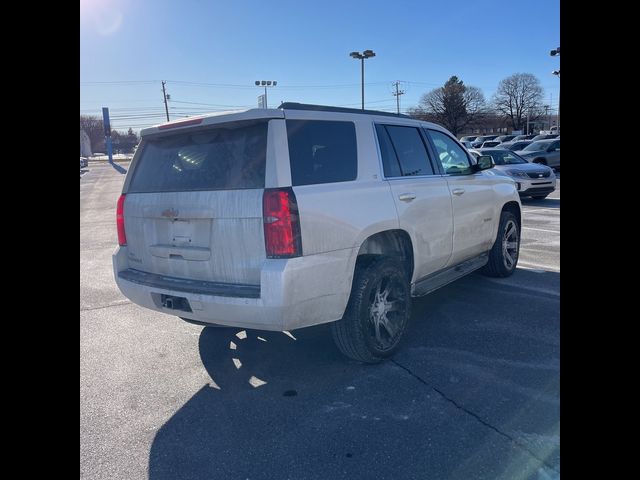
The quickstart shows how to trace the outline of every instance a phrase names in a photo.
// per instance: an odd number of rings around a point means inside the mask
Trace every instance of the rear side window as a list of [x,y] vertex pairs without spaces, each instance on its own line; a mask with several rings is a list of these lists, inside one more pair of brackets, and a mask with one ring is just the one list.
[[136,166],[128,191],[134,193],[181,191],[216,190],[264,188],[268,121],[240,122],[189,132],[178,133],[146,140],[144,148]]
[[[397,171],[394,162],[399,165],[400,176],[411,176],[434,175],[434,171],[428,157],[427,151],[418,129],[414,127],[410,127],[390,125],[383,126],[378,124],[377,129],[383,157],[383,164],[385,168],[385,176],[399,176],[393,173]],[[386,137],[382,133],[385,129],[388,134],[391,150],[384,144],[387,142]]]
[[384,173],[385,177],[389,178],[402,176],[399,163],[396,155],[387,132],[383,125],[376,125],[376,130],[379,142],[383,165]]
[[292,182],[294,186],[348,181],[355,180],[357,176],[357,153],[355,127],[354,122],[291,120],[286,121],[287,130]]

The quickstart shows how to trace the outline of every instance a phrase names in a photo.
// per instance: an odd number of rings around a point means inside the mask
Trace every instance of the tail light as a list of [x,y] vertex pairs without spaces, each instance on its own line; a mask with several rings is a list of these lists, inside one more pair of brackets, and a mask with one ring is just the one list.
[[289,258],[301,256],[302,251],[300,227],[297,202],[292,187],[274,189],[265,189],[263,196],[263,216],[266,254],[268,258]]
[[124,208],[125,194],[122,194],[119,198],[117,203],[117,207],[116,218],[118,238],[118,242],[120,246],[126,246],[127,244],[124,222]]

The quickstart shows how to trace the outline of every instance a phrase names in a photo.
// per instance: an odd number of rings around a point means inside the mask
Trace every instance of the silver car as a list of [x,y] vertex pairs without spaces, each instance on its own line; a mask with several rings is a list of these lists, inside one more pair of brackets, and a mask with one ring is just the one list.
[[560,140],[558,137],[557,139],[553,139],[534,141],[522,150],[516,151],[517,154],[529,162],[542,164],[559,169],[560,167]]
[[327,106],[284,103],[277,109],[263,108],[186,118],[141,130],[141,143],[129,168],[116,208],[118,248],[112,256],[116,284],[124,295],[138,305],[204,325],[213,324],[282,332],[327,323],[340,352],[360,362],[374,363],[396,352],[411,317],[411,301],[478,269],[490,276],[507,277],[516,270],[522,221],[521,202],[513,179],[498,175],[484,175],[494,167],[488,157],[477,162],[449,131],[435,124],[393,114]]
[[529,163],[517,154],[509,150],[498,148],[471,149],[470,152],[477,158],[482,155],[487,155],[491,156],[496,166],[492,169],[487,171],[486,174],[493,174],[509,176],[515,180],[518,192],[521,197],[531,197],[535,199],[544,199],[556,189],[556,177],[552,169],[543,165]]

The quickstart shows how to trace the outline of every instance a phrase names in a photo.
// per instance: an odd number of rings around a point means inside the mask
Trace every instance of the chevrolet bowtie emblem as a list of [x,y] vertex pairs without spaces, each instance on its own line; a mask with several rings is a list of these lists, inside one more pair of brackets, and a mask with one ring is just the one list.
[[178,211],[171,208],[164,210],[161,214],[161,216],[171,218],[175,218],[178,216],[179,212],[179,211]]

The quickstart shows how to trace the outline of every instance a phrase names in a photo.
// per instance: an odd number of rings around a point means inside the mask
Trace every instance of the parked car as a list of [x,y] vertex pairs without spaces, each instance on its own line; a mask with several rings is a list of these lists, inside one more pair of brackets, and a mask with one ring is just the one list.
[[534,142],[539,140],[552,139],[556,138],[560,135],[559,134],[552,134],[540,134],[532,138],[532,142],[533,140]]
[[511,135],[503,135],[498,137],[497,136],[495,140],[501,143],[504,143],[510,141],[516,137],[518,135],[513,135],[509,134]]
[[467,142],[471,142],[475,141],[478,137],[478,135],[471,135],[469,136],[465,136],[461,137],[460,142],[462,143]]
[[537,136],[537,134],[528,134],[524,135],[519,135],[513,138],[512,141],[533,140],[532,139]]
[[545,198],[556,189],[556,177],[552,169],[544,165],[530,163],[514,152],[499,147],[497,148],[486,148],[469,150],[474,156],[489,155],[495,164],[495,168],[487,173],[506,175],[513,178],[516,182],[517,191],[521,197],[530,197],[540,200]]
[[486,141],[490,140],[494,140],[499,135],[483,135],[485,136],[480,136],[475,139],[472,143],[473,147],[475,148],[479,148]]
[[86,157],[80,156],[80,169],[85,168],[88,166],[88,160]]
[[460,143],[466,147],[468,149],[472,148],[472,142],[470,141],[462,141],[461,139]]
[[484,142],[483,143],[480,148],[483,148],[494,147],[502,143],[497,140],[489,140]]
[[556,139],[552,139],[535,141],[521,150],[515,152],[529,162],[542,164],[559,169],[560,167],[560,138]]
[[193,117],[142,130],[139,150],[128,171],[117,206],[118,247],[113,255],[114,278],[122,293],[138,305],[204,325],[216,324],[281,332],[328,322],[338,349],[351,359],[372,363],[394,354],[407,329],[412,300],[480,268],[488,276],[507,277],[514,272],[520,251],[521,205],[514,180],[506,176],[488,174],[493,166],[488,155],[476,161],[454,136],[438,125],[388,113],[283,102],[279,109],[253,109],[228,114]]
[[521,150],[524,148],[528,145],[532,143],[532,141],[530,140],[525,140],[521,141],[516,141],[506,142],[499,144],[500,148],[504,148],[512,151],[516,151]]

